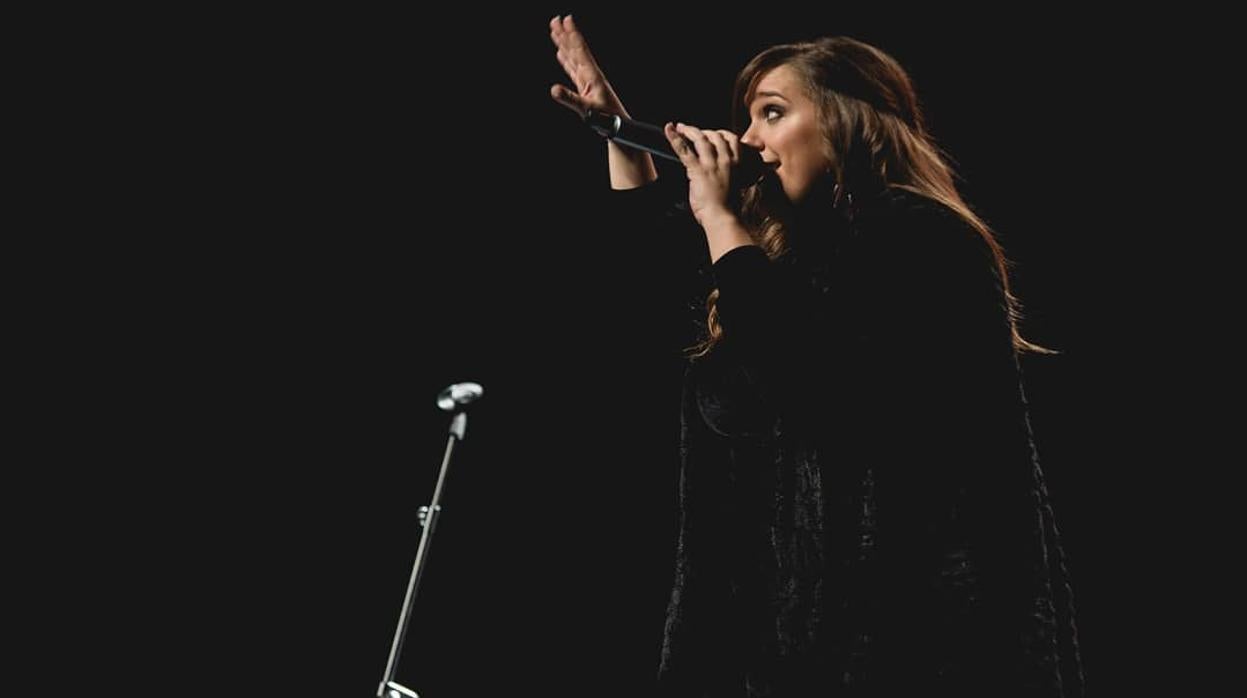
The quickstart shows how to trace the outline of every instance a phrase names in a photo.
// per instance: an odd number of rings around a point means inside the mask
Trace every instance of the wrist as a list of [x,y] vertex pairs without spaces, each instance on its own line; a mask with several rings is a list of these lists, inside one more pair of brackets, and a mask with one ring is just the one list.
[[716,261],[725,253],[738,247],[755,244],[750,234],[734,212],[726,208],[720,209],[716,208],[711,211],[703,212],[699,220],[705,232],[712,263]]
[[708,234],[714,232],[731,230],[744,227],[737,215],[730,208],[718,206],[704,208],[698,215],[699,221]]

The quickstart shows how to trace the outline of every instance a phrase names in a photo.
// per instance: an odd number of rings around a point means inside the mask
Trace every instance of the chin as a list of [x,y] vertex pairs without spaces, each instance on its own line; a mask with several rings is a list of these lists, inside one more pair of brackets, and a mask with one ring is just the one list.
[[808,203],[811,198],[822,199],[830,197],[834,190],[834,178],[829,177],[819,177],[798,183],[784,182],[782,183],[785,194],[791,203],[796,206]]
[[790,203],[794,205],[799,205],[805,200],[809,193],[809,187],[793,187],[786,184],[783,187],[784,192]]

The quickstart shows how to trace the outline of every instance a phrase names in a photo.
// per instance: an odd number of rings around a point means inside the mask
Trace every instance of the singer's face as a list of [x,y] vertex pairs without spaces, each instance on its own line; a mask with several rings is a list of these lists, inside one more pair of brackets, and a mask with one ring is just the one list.
[[749,106],[750,125],[741,138],[741,142],[760,150],[763,161],[778,166],[776,173],[789,200],[795,203],[801,202],[809,192],[816,181],[827,174],[832,164],[824,153],[824,141],[820,130],[816,105],[807,96],[795,71],[786,65],[781,65],[764,74],[757,84]]

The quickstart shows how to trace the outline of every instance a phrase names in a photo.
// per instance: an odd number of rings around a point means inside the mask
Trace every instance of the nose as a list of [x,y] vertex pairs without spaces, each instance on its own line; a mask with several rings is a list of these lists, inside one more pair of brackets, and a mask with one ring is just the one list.
[[754,132],[753,125],[752,123],[750,126],[740,138],[740,142],[760,151],[763,147],[761,142]]

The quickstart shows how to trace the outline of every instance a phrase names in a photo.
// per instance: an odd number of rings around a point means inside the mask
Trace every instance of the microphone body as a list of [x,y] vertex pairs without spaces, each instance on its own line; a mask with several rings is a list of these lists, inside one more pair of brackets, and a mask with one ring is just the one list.
[[[600,135],[627,147],[644,151],[671,161],[680,162],[661,126],[637,121],[611,113],[589,110],[584,117],[586,124]],[[741,146],[739,162],[733,168],[732,183],[733,189],[741,189],[757,182],[768,170],[758,150],[745,146]]]

